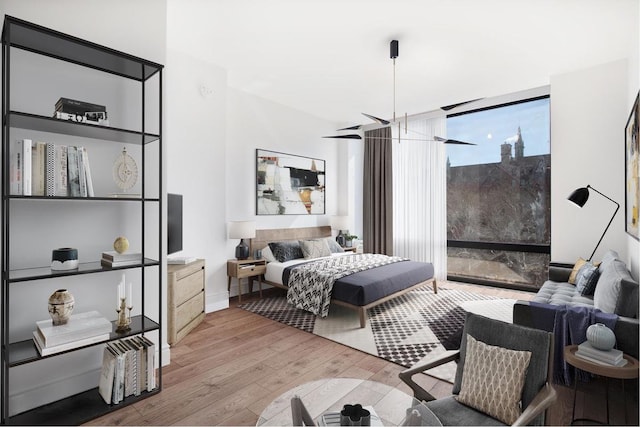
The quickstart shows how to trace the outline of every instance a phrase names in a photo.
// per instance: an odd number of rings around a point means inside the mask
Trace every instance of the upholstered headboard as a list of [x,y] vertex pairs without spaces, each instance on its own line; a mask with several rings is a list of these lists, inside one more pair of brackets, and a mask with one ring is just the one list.
[[272,242],[292,240],[301,240],[325,237],[331,237],[331,226],[317,226],[315,227],[289,228],[275,229],[260,229],[256,230],[256,237],[250,240],[250,253],[253,254],[255,250],[264,248],[268,243]]

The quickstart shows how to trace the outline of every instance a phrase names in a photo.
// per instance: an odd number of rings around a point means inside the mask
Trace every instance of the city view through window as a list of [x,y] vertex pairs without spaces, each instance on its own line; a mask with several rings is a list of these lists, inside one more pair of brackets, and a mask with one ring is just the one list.
[[492,284],[523,289],[538,289],[546,279],[550,250],[550,138],[549,97],[544,97],[447,117],[447,138],[477,143],[475,146],[447,145],[447,205],[448,277],[453,280]]

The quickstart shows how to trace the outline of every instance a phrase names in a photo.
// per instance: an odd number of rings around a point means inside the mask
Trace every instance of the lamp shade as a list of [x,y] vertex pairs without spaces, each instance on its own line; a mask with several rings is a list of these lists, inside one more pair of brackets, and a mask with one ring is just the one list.
[[332,229],[337,230],[344,230],[348,229],[349,217],[347,216],[334,216],[332,217],[331,218],[331,225]]
[[586,203],[589,197],[589,192],[588,187],[583,187],[576,189],[568,198],[568,200],[580,207],[583,207]]
[[228,230],[230,239],[238,239],[255,238],[256,232],[255,221],[231,221],[229,224],[229,228]]

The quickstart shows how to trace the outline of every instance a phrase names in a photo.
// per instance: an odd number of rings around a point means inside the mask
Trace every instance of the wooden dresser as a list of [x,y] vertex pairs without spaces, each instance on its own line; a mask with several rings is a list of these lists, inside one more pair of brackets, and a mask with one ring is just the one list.
[[205,314],[205,261],[200,259],[189,264],[183,265],[167,265],[168,278],[167,283],[167,290],[168,308],[167,312],[168,326],[168,344],[174,344],[178,342],[199,324],[203,321]]

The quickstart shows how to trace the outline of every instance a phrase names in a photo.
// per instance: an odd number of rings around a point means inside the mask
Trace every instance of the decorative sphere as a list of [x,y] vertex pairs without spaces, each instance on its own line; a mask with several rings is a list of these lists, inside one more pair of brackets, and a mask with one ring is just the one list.
[[129,242],[127,238],[123,236],[119,236],[114,242],[113,246],[116,251],[121,254],[127,251],[129,247]]
[[586,332],[586,336],[588,341],[591,345],[597,349],[605,351],[611,350],[615,346],[616,340],[614,332],[602,323],[597,323],[588,327]]

